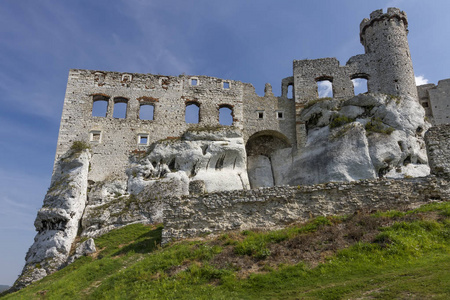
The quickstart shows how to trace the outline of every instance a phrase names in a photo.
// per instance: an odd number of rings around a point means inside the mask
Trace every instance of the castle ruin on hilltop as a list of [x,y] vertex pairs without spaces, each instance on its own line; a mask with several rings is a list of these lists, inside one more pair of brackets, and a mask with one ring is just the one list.
[[[360,38],[366,53],[350,58],[344,67],[334,58],[293,61],[293,75],[282,79],[282,95],[274,97],[270,84],[266,84],[264,97],[258,96],[251,84],[204,76],[168,76],[82,70],[71,70],[69,74],[51,184],[35,222],[37,235],[26,256],[26,264],[13,289],[19,289],[54,272],[95,249],[93,238],[119,227],[134,223],[164,223],[162,243],[181,238],[220,233],[229,230],[278,228],[319,215],[350,214],[362,209],[394,209],[439,200],[450,200],[450,125],[448,119],[450,112],[450,79],[440,81],[437,86],[432,84],[416,87],[407,38],[408,26],[406,14],[396,8],[389,8],[386,13],[378,9],[360,23]],[[332,98],[318,98],[317,82],[325,81],[332,83]],[[367,80],[367,93],[355,95],[352,79]],[[196,108],[198,120],[195,124],[185,122],[187,108]],[[223,112],[231,114],[232,121],[224,127],[220,119]]]

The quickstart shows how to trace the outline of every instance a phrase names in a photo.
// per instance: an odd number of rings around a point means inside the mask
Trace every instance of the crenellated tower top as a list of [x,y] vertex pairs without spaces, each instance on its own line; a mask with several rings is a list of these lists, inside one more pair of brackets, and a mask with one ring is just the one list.
[[384,24],[391,19],[395,19],[401,23],[402,23],[407,36],[408,30],[408,22],[406,13],[398,8],[391,7],[387,9],[387,13],[383,13],[383,10],[381,9],[373,11],[370,15],[370,19],[364,18],[360,24],[360,40],[363,46],[365,46],[365,33],[367,28],[373,26],[378,22],[384,22]]

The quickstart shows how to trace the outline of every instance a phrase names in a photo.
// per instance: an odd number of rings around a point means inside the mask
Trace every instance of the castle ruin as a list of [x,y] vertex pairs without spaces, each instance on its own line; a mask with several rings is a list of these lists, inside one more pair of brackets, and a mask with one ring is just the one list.
[[[95,237],[115,228],[136,222],[152,223],[164,222],[163,241],[231,230],[278,227],[316,215],[351,213],[362,208],[374,208],[449,199],[449,125],[440,125],[448,122],[450,80],[441,80],[438,85],[416,86],[407,38],[408,24],[406,14],[395,7],[384,12],[378,9],[360,23],[360,39],[366,53],[351,57],[343,67],[336,58],[293,61],[293,75],[281,80],[282,95],[275,97],[270,84],[266,84],[264,97],[258,96],[250,83],[204,76],[169,76],[70,69],[61,122],[51,185],[35,222],[38,233],[27,255],[24,269],[15,286],[20,288],[49,274],[69,263],[70,249],[78,247],[76,236]],[[332,84],[332,98],[319,98],[317,82],[327,81]],[[368,93],[355,95],[353,79],[365,79]],[[188,108],[194,108],[196,120],[187,122],[186,116]],[[73,150],[74,141],[87,144],[89,149]],[[224,113],[231,115],[231,123],[224,125],[221,119]],[[437,125],[433,128],[427,119]]]
[[[68,150],[73,141],[80,140],[89,142],[93,151],[89,180],[102,180],[111,174],[123,176],[131,151],[146,151],[148,146],[157,141],[180,136],[191,127],[214,127],[219,125],[219,111],[225,108],[231,110],[233,125],[241,130],[249,153],[273,151],[273,148],[261,150],[270,139],[274,148],[294,147],[297,151],[301,151],[306,141],[306,124],[299,116],[309,102],[318,98],[317,82],[326,80],[332,83],[333,99],[345,100],[355,96],[352,79],[359,78],[367,80],[368,93],[379,93],[404,97],[418,98],[407,38],[408,24],[406,14],[396,8],[389,8],[385,14],[379,9],[362,21],[360,27],[360,39],[365,49],[365,54],[353,56],[344,67],[334,58],[307,60],[293,60],[293,75],[282,80],[282,94],[279,98],[273,95],[270,84],[266,84],[264,97],[256,95],[253,85],[232,80],[201,76],[181,75],[177,77],[147,74],[137,74],[82,70],[70,70],[56,152],[56,160]],[[441,99],[443,81],[437,88],[418,88],[422,99]],[[185,120],[186,107],[191,105],[198,107],[198,124],[188,124]],[[442,114],[448,114],[449,108],[432,112],[438,123],[442,123]],[[144,120],[140,118],[144,109],[153,111],[150,119]],[[124,116],[116,116],[115,111],[121,105],[127,107]],[[103,106],[102,116],[93,115],[93,106]],[[448,98],[437,102],[442,106],[449,102]]]

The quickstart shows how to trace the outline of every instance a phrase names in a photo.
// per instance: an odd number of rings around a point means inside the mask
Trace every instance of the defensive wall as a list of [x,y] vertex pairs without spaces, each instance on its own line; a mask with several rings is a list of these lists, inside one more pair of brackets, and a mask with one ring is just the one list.
[[231,230],[260,229],[273,229],[280,228],[294,222],[305,221],[316,216],[351,214],[359,210],[377,210],[389,208],[412,207],[432,201],[450,201],[450,125],[442,125],[431,128],[426,135],[427,148],[432,175],[420,178],[369,180],[350,182],[333,182],[309,186],[281,186],[241,191],[231,191],[175,197],[170,199],[164,212],[163,244],[175,239],[194,237],[209,234],[216,234]]
[[[59,134],[55,161],[69,149],[73,141],[80,140],[90,143],[92,150],[90,180],[98,181],[110,176],[124,177],[131,153],[146,150],[151,143],[161,140],[180,137],[190,127],[213,127],[219,125],[219,110],[230,109],[232,116],[232,125],[242,130],[244,139],[249,153],[262,152],[265,156],[269,150],[260,150],[264,144],[279,144],[281,148],[291,147],[299,151],[304,147],[307,137],[306,127],[299,117],[307,102],[318,98],[317,82],[326,80],[332,84],[333,98],[346,100],[354,95],[352,79],[359,78],[367,80],[367,92],[417,98],[417,93],[407,39],[408,27],[406,14],[396,8],[389,8],[385,14],[381,9],[371,13],[370,18],[362,21],[360,27],[360,38],[366,53],[354,56],[343,66],[334,58],[307,60],[294,60],[292,76],[281,79],[282,93],[280,97],[273,96],[270,84],[266,84],[264,97],[258,96],[251,84],[205,76],[169,76],[72,69],[69,74]],[[193,124],[185,122],[186,108],[192,105],[198,107],[198,121]],[[150,107],[152,111],[151,119],[141,119],[141,109]],[[103,103],[104,113],[100,115],[92,113],[98,103]],[[124,116],[115,116],[119,105],[127,106]]]

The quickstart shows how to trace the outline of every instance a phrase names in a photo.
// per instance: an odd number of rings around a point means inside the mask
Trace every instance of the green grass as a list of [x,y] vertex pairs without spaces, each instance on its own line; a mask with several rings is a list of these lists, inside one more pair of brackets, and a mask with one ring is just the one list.
[[[305,224],[294,225],[278,231],[245,231],[238,233],[226,233],[213,240],[201,241],[180,241],[164,247],[159,246],[162,228],[135,224],[113,231],[95,240],[98,249],[102,249],[96,258],[83,257],[71,265],[16,293],[5,296],[1,299],[359,299],[448,299],[450,292],[450,202],[426,205],[411,211],[391,210],[370,215],[358,214],[345,217],[318,217]],[[295,251],[288,245],[302,245],[293,243],[309,237],[311,249],[321,250],[330,248],[330,237],[346,229],[345,238],[350,239],[354,232],[368,233],[366,237],[326,255],[314,265],[306,261],[284,262],[279,256],[279,246],[289,251]],[[255,272],[250,270],[252,265],[261,267]],[[377,232],[371,238],[370,233]]]

